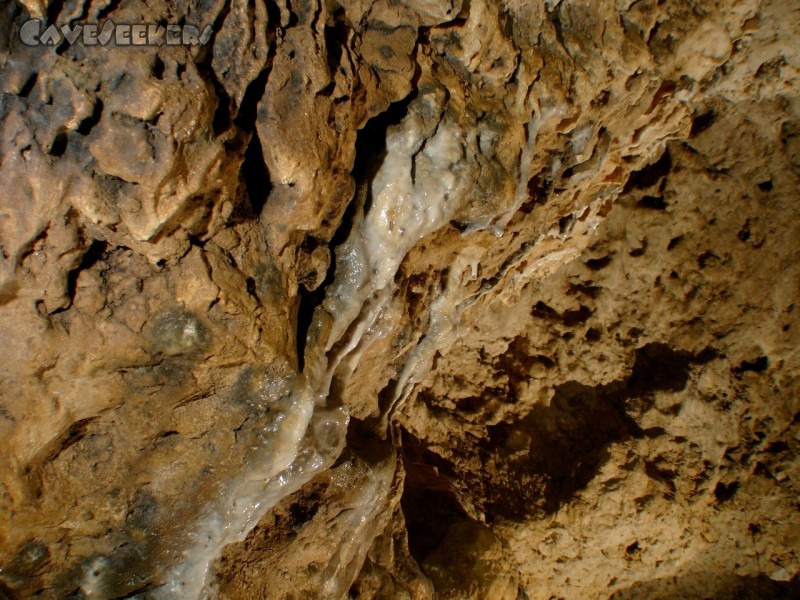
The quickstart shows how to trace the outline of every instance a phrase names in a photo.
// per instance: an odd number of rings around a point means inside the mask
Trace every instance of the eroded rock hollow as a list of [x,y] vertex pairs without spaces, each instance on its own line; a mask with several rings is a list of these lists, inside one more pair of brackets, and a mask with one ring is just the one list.
[[[587,0],[10,0],[0,10],[0,598],[464,599],[797,597],[800,541],[800,6],[782,0]],[[106,24],[147,24],[148,45],[102,34]],[[165,43],[173,28],[190,25],[206,35]],[[72,34],[94,23],[100,38]]]

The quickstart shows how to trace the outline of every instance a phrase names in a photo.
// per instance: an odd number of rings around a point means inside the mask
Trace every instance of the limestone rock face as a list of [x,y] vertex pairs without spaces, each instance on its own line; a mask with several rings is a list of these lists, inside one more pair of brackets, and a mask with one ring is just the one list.
[[[0,8],[0,585],[0,598],[472,598],[476,599],[796,597],[800,584],[800,8],[782,0],[656,1],[265,0],[12,0]],[[210,33],[201,40],[133,46],[113,36],[100,45],[66,39],[73,28],[112,23],[167,28],[188,25]],[[52,45],[26,45],[19,32],[32,18],[56,27]]]

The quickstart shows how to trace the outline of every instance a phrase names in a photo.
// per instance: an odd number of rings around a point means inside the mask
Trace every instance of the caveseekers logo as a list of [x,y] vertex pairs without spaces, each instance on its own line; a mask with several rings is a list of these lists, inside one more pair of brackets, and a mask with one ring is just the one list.
[[116,24],[109,20],[105,21],[102,26],[98,24],[82,24],[57,26],[53,25],[45,26],[40,19],[26,21],[21,27],[19,33],[21,42],[28,46],[59,46],[65,41],[70,45],[79,43],[88,46],[105,46],[113,42],[112,46],[147,46],[180,45],[189,46],[206,45],[212,37],[212,26],[207,26],[201,31],[197,26],[169,24],[165,25],[141,23],[137,24]]

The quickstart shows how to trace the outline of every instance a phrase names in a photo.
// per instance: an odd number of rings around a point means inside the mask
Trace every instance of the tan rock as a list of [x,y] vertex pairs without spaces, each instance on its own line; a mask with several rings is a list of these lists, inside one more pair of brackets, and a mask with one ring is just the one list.
[[[0,596],[27,598],[485,598],[794,597],[798,588],[798,355],[800,100],[800,18],[792,6],[773,0],[703,4],[659,2],[364,2],[164,2],[25,2],[0,9],[0,340]],[[26,47],[15,33],[28,17],[62,25],[101,21],[212,25],[209,45]]]

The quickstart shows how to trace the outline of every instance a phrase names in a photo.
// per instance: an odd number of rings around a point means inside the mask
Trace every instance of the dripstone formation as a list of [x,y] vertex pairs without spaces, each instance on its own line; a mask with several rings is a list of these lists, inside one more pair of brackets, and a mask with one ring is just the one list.
[[[800,7],[789,1],[570,0],[10,0],[0,13],[0,598],[307,599],[794,598],[800,594]],[[50,45],[24,43],[20,29],[33,19],[66,33],[84,25],[147,24],[155,30],[191,26],[209,37],[167,44],[86,43],[63,36]]]

